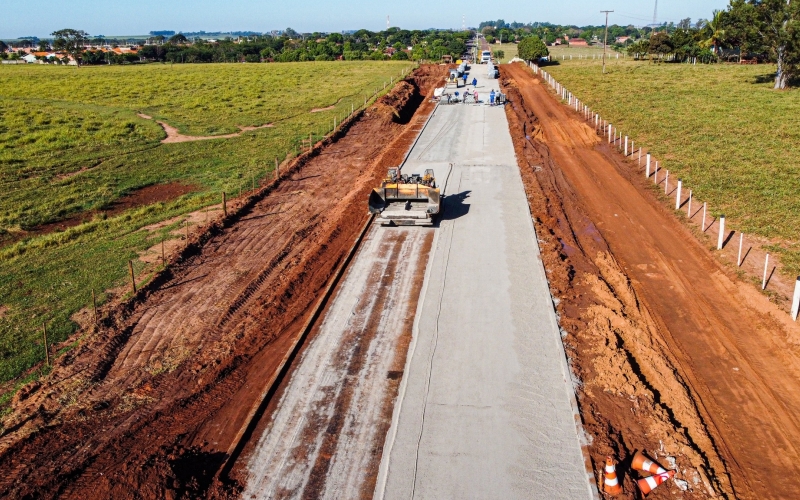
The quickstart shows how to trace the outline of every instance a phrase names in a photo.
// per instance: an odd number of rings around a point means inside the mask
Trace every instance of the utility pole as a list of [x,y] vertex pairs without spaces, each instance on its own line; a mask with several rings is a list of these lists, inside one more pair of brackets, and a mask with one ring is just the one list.
[[608,14],[615,12],[611,10],[607,10],[605,11],[601,11],[601,13],[605,13],[606,21],[605,26],[604,43],[604,47],[602,65],[602,73],[605,74],[605,64],[606,54],[607,42],[608,20]]

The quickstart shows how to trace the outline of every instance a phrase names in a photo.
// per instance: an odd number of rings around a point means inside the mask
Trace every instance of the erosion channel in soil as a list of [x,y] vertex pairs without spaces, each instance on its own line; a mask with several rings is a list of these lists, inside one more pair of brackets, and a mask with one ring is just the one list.
[[653,195],[636,169],[602,140],[580,114],[561,104],[540,79],[522,64],[501,65],[502,84],[511,102],[506,108],[553,295],[557,298],[565,345],[574,371],[581,382],[578,391],[582,420],[592,439],[589,449],[599,485],[605,455],[619,458],[626,497],[638,495],[629,463],[635,450],[642,450],[677,472],[676,481],[668,481],[647,498],[708,498],[793,498],[800,488],[798,460],[800,393],[795,389],[800,370],[799,330],[786,315],[748,284],[731,275]]
[[0,449],[0,498],[130,498],[221,497],[236,496],[242,488],[235,480],[215,479],[231,445],[297,333],[367,220],[366,202],[369,191],[382,178],[387,167],[399,164],[418,131],[417,115],[432,111],[424,98],[443,77],[444,67],[423,66],[349,123],[335,137],[289,171],[278,184],[262,189],[245,212],[211,228],[208,236],[196,241],[196,250],[180,261],[140,299],[117,309],[103,327],[80,332],[80,346],[59,359],[47,379],[28,385],[17,394],[10,414],[4,418]]

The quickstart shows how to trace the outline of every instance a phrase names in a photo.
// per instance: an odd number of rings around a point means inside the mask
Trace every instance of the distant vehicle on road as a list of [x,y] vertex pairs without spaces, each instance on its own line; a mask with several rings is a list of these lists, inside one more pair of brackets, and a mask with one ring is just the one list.
[[491,60],[491,52],[489,51],[482,51],[480,64],[486,64],[490,62]]

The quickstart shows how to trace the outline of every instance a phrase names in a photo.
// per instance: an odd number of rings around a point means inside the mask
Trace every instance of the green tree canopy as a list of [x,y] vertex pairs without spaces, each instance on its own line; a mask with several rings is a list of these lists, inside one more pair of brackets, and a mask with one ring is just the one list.
[[85,50],[85,46],[89,37],[88,33],[81,30],[67,29],[61,29],[50,34],[54,37],[53,45],[55,49],[67,52],[76,62],[80,66],[82,55]]
[[668,33],[664,32],[659,32],[652,35],[649,42],[649,52],[653,54],[662,54],[660,55],[671,53],[674,47]]
[[774,89],[780,89],[786,88],[791,80],[797,77],[800,73],[800,0],[748,0],[755,10],[755,27],[777,64]]
[[188,41],[187,37],[180,33],[175,35],[174,35],[169,38],[168,43],[176,45],[177,44],[183,44],[188,42]]
[[518,55],[522,60],[531,61],[538,60],[543,57],[545,57],[550,53],[544,43],[539,37],[534,35],[535,36],[524,37],[518,44]]

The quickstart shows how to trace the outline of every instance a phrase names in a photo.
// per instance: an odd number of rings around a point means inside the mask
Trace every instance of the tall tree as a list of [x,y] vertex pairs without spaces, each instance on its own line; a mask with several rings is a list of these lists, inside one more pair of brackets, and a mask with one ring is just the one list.
[[785,89],[792,78],[797,77],[800,70],[800,0],[752,0],[756,13],[756,27],[768,46],[777,64],[774,89]]
[[67,29],[61,29],[50,34],[54,37],[53,46],[55,49],[67,52],[76,62],[76,64],[81,65],[82,55],[85,51],[85,45],[89,38],[89,34],[81,30]]
[[777,65],[774,89],[784,89],[796,78],[800,75],[800,0],[731,0],[726,17],[730,41],[738,44],[745,50],[758,53],[768,52]]
[[718,54],[718,50],[725,36],[724,21],[724,12],[719,10],[714,10],[712,19],[706,22],[704,28],[705,38],[700,45],[705,48],[710,48],[714,54]]
[[534,61],[547,56],[549,52],[546,46],[539,37],[534,35],[534,36],[525,37],[518,43],[518,56],[522,59],[528,61]]
[[175,45],[187,43],[188,41],[187,37],[180,33],[175,35],[174,35],[169,38],[168,43]]

